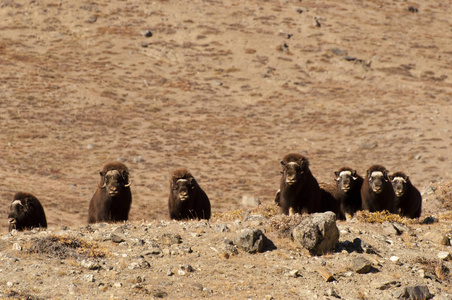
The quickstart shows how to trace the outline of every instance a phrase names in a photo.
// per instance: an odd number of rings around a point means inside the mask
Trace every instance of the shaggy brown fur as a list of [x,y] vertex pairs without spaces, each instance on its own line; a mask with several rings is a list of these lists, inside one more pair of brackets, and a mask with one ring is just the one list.
[[[362,209],[372,212],[387,210],[391,213],[396,213],[395,204],[395,194],[390,181],[388,177],[388,172],[386,168],[380,165],[373,165],[366,171],[366,176],[361,189]],[[380,176],[375,176],[374,172],[380,172],[384,175]]]
[[[392,183],[396,197],[396,209],[400,215],[410,218],[419,218],[421,214],[422,206],[422,198],[421,194],[417,188],[413,186],[409,178],[405,173],[401,172],[396,172],[389,176]],[[404,178],[401,180],[396,178]]]
[[[338,171],[334,172],[336,176],[336,188],[333,194],[335,198],[339,201],[342,213],[345,215],[349,215],[352,217],[357,211],[361,209],[362,205],[361,194],[361,189],[364,179],[357,174],[356,170],[349,167],[341,167]],[[341,174],[342,171],[350,172],[350,176],[349,174]]]
[[279,203],[282,213],[286,214],[290,214],[306,212],[308,213],[321,212],[323,207],[322,202],[322,192],[317,181],[312,174],[309,168],[309,162],[307,158],[300,154],[296,153],[289,153],[283,157],[281,162],[282,168],[282,175],[280,181]]
[[187,169],[184,168],[175,170],[172,174],[170,182],[170,190],[168,204],[170,218],[175,220],[192,219],[210,219],[211,215],[211,207],[209,199],[204,191],[200,187],[195,179]]
[[123,163],[117,162],[110,162],[105,165],[100,173],[100,183],[90,202],[88,222],[90,223],[103,222],[116,222],[128,220],[128,216],[132,201],[132,196],[130,188],[129,174],[129,170]]
[[45,213],[43,208],[41,204],[37,198],[33,194],[23,192],[19,192],[14,195],[10,208],[10,211],[8,216],[9,220],[9,232],[13,229],[19,230],[19,231],[33,228],[38,227],[47,228],[47,223]]
[[341,204],[339,200],[335,198],[336,191],[336,187],[333,185],[325,183],[320,183],[319,185],[322,191],[322,207],[321,211],[323,212],[330,211],[334,212],[336,215],[336,219],[339,220],[346,220],[345,215],[342,211],[341,208]]

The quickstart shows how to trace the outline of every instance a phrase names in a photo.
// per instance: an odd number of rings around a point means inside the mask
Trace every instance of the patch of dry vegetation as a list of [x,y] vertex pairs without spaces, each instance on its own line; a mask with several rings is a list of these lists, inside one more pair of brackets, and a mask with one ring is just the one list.
[[100,249],[98,245],[90,243],[76,237],[62,236],[51,235],[43,238],[37,238],[31,241],[31,244],[24,249],[26,253],[33,254],[43,254],[49,257],[55,257],[60,259],[71,258],[79,258],[80,256],[93,258],[104,257],[106,254],[106,250]]
[[407,219],[396,214],[392,214],[385,210],[386,211],[377,212],[359,211],[356,213],[356,217],[358,221],[362,222],[371,223],[383,223],[387,221],[392,222],[397,222],[402,224],[406,224],[407,223]]

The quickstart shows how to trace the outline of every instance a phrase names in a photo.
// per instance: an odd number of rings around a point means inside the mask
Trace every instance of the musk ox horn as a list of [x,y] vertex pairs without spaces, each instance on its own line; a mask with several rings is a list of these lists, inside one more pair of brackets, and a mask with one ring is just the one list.
[[100,172],[101,180],[99,185],[98,183],[98,187],[102,189],[104,189],[106,186],[105,178],[105,174],[104,172]]
[[132,180],[128,179],[128,183],[123,186],[125,187],[129,187],[131,185],[131,181]]

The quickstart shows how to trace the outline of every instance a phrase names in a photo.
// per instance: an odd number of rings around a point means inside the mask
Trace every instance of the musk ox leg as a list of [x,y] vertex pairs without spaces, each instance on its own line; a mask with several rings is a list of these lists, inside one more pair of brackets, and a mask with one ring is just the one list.
[[352,216],[351,214],[346,212],[345,215],[346,220],[349,221],[353,218],[353,214]]
[[289,216],[292,216],[296,214],[298,212],[292,207],[290,207],[289,210]]

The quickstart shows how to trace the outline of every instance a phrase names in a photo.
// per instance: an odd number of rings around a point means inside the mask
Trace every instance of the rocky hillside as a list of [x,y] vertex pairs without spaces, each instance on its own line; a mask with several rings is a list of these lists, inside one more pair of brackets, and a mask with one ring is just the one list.
[[[292,234],[293,229],[310,218],[306,215],[284,216],[279,214],[276,205],[264,204],[250,210],[216,214],[210,222],[202,221],[179,222],[162,220],[109,224],[101,223],[75,228],[63,227],[39,231],[13,232],[3,235],[0,240],[0,274],[1,298],[12,299],[137,299],[151,298],[186,299],[206,298],[219,299],[445,299],[452,299],[452,282],[450,272],[452,265],[452,215],[448,213],[439,214],[419,220],[409,220],[385,213],[360,213],[350,221],[336,221],[339,237],[330,251],[319,255],[312,254],[309,247]],[[437,193],[432,192],[429,198],[432,202],[439,198]]]

